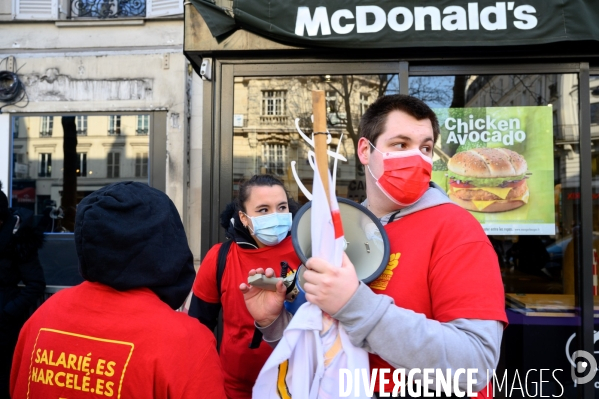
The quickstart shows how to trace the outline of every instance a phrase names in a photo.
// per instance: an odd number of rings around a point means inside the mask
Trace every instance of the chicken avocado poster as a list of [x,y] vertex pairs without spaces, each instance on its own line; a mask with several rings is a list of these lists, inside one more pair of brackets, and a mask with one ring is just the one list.
[[440,185],[454,202],[469,211],[480,222],[488,235],[555,235],[552,107],[548,106],[527,107],[506,107],[434,109],[439,119],[441,135],[435,146],[433,162],[433,181]]

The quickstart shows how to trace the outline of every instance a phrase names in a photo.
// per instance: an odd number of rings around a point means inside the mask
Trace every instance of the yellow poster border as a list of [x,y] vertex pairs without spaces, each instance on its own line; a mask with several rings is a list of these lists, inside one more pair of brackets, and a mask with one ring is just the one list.
[[33,359],[39,337],[42,331],[51,332],[59,334],[72,336],[80,338],[103,342],[118,344],[130,346],[130,350],[129,355],[125,364],[121,375],[117,397],[117,399],[120,399],[122,387],[122,385],[128,364],[130,360],[135,346],[133,343],[124,341],[113,340],[95,337],[59,330],[47,328],[40,328],[36,337],[35,343],[31,355],[31,359],[30,363],[28,380],[27,399],[29,399],[30,389],[31,375],[33,363]]

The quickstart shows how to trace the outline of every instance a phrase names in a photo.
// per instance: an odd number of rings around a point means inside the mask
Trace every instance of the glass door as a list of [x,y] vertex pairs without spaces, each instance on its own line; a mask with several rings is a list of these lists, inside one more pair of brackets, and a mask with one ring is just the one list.
[[[593,353],[593,301],[597,302],[597,277],[592,272],[590,250],[598,238],[593,207],[597,198],[591,192],[591,164],[596,177],[595,158],[586,153],[595,149],[595,110],[597,73],[590,73],[581,84],[582,64],[465,66],[409,66],[404,62],[356,63],[264,63],[215,63],[221,79],[214,84],[215,108],[211,151],[204,151],[211,166],[211,209],[222,209],[235,195],[240,183],[256,173],[269,173],[279,176],[296,199],[304,203],[311,188],[311,170],[306,158],[311,146],[303,136],[310,137],[311,89],[326,91],[328,128],[331,135],[330,150],[339,154],[335,172],[337,194],[360,202],[364,197],[364,172],[355,157],[355,145],[359,136],[359,119],[365,107],[381,95],[394,93],[409,94],[421,98],[435,109],[440,120],[442,135],[435,148],[433,178],[455,202],[469,210],[485,229],[497,253],[506,294],[506,306],[511,325],[505,330],[502,355],[495,382],[521,380],[521,390],[507,392],[496,386],[496,397],[548,395],[574,397],[583,391],[586,398],[594,394],[594,384],[578,385],[572,378],[573,352],[583,348]],[[510,173],[493,172],[487,176],[474,176],[452,169],[452,158],[464,151],[482,155],[498,152],[519,162]],[[217,213],[212,212],[203,234],[203,249],[223,239]],[[587,141],[585,130],[590,115],[591,138]],[[590,85],[589,94],[580,90]]]

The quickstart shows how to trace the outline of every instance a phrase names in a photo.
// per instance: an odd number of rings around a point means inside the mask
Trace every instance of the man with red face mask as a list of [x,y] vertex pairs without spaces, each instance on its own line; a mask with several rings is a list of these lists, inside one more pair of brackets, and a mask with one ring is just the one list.
[[[360,124],[361,137],[357,149],[360,160],[367,170],[367,199],[363,204],[382,221],[390,240],[390,260],[384,273],[375,281],[367,285],[359,281],[351,261],[345,256],[342,268],[336,268],[321,259],[311,258],[307,263],[305,291],[307,300],[317,305],[343,325],[352,343],[370,352],[370,368],[437,370],[477,369],[473,390],[481,398],[493,393],[485,388],[498,362],[503,328],[508,324],[504,308],[504,292],[496,255],[480,224],[467,211],[452,203],[443,191],[431,181],[433,147],[439,136],[439,125],[435,114],[426,104],[415,98],[402,95],[382,96],[365,112]],[[292,316],[281,309],[285,291],[281,282],[276,293],[241,284],[248,309],[268,342],[275,346]],[[461,397],[467,389],[465,374],[452,394]],[[258,269],[249,273],[262,273],[271,276],[273,271]],[[394,385],[392,380],[383,390],[390,393]],[[433,372],[430,388],[433,392],[436,385]],[[377,382],[375,392],[380,390]]]

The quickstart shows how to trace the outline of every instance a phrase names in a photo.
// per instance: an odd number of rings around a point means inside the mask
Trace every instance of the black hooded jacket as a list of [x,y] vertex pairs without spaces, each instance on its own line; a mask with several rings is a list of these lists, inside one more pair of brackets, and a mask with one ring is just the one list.
[[[10,372],[13,354],[20,330],[29,314],[30,310],[43,295],[45,287],[45,281],[43,271],[38,258],[38,250],[43,242],[43,235],[35,231],[33,227],[26,225],[27,219],[20,213],[7,211],[0,218],[4,221],[0,227],[0,398],[8,398]],[[21,281],[25,287],[17,286]],[[19,229],[14,233],[15,226]]]
[[[43,293],[45,288],[44,274],[38,258],[38,250],[43,244],[43,235],[35,231],[31,226],[25,225],[23,218],[19,216],[20,226],[15,234],[13,232],[18,220],[16,213],[10,215],[6,221],[0,228],[0,325],[10,320],[22,319]],[[18,288],[19,281],[24,283],[25,288]]]
[[189,248],[186,235],[178,212],[171,200],[163,193],[142,183],[132,182],[121,182],[104,187],[85,197],[78,206],[75,227],[75,243],[79,260],[80,272],[85,280],[104,284],[121,291],[144,287],[151,289],[164,302],[174,309],[180,307],[189,293],[194,279],[193,256]]

